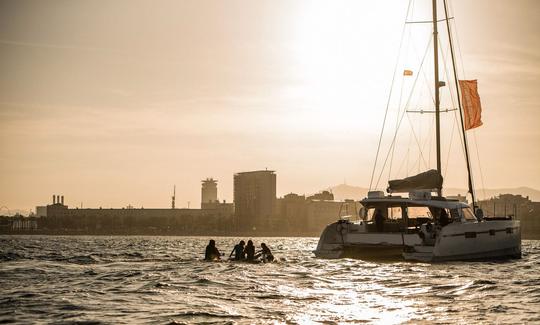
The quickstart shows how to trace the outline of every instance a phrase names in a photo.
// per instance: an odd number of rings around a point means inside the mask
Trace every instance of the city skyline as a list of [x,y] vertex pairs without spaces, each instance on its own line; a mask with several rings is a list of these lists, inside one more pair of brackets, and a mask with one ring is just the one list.
[[[53,194],[43,201],[35,202],[33,206],[24,209],[1,206],[1,209],[9,215],[13,215],[19,213],[26,215],[34,213],[37,207],[45,206],[51,203],[61,203],[72,208],[86,208],[94,209],[97,208],[130,208],[165,209],[171,207],[171,203],[172,195],[174,195],[177,209],[199,209],[204,201],[203,197],[208,194],[204,192],[204,183],[210,181],[217,185],[214,195],[218,198],[216,203],[221,203],[234,204],[234,198],[227,199],[222,197],[218,180],[211,177],[208,177],[199,181],[203,184],[201,193],[199,187],[199,200],[189,201],[175,195],[175,185],[169,196],[163,199],[159,205],[146,205],[145,202],[133,202],[104,205],[98,201],[96,204],[90,204],[82,198],[70,198],[64,202],[65,195],[61,194]],[[281,199],[291,194],[304,196],[319,195],[324,192],[328,191],[336,196],[336,201],[355,200],[360,200],[365,198],[369,189],[365,187],[344,183],[332,185],[334,186],[323,187],[313,192],[300,192],[294,190],[276,194],[276,199]],[[481,188],[477,189],[479,200],[488,200],[505,194],[521,195],[536,201],[540,200],[540,190],[527,187],[488,189]],[[465,195],[467,190],[464,188],[447,188],[445,194],[450,196]],[[259,172],[263,170],[237,172],[235,174]],[[198,192],[195,188],[191,192]]]
[[[319,2],[205,2],[165,2],[154,8],[144,1],[103,3],[24,2],[0,2],[0,85],[0,204],[13,209],[31,209],[40,202],[48,202],[52,193],[62,193],[68,202],[82,197],[86,206],[121,206],[140,203],[146,206],[168,206],[173,185],[177,184],[177,206],[198,205],[200,179],[212,176],[220,181],[220,198],[232,202],[233,174],[239,171],[270,168],[279,172],[278,197],[290,192],[311,194],[342,182],[368,187],[403,20],[406,3],[386,2],[369,3],[338,1],[331,4]],[[536,1],[505,2],[501,1],[452,2],[466,78],[479,79],[485,125],[471,133],[474,157],[479,150],[483,182],[477,177],[477,187],[498,188],[526,186],[540,189],[538,110],[540,74],[536,17],[540,9]],[[466,188],[463,175],[457,172],[444,186]],[[504,27],[493,17],[505,18]]]
[[0,0],[0,293],[0,323],[226,324],[427,323],[540,323],[539,277],[540,255],[540,23],[540,0],[75,0]]

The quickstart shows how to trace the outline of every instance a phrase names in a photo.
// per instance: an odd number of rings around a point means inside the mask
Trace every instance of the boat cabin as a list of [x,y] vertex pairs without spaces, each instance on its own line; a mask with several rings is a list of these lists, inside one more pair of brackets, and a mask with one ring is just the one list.
[[467,204],[454,200],[450,200],[443,197],[431,197],[430,192],[422,192],[410,193],[409,197],[393,196],[391,195],[385,196],[383,192],[370,192],[367,198],[359,202],[364,206],[360,212],[361,223],[366,225],[366,232],[400,232],[411,233],[416,232],[421,225],[430,223],[437,226],[443,227],[454,222],[476,222],[477,220],[472,210]]

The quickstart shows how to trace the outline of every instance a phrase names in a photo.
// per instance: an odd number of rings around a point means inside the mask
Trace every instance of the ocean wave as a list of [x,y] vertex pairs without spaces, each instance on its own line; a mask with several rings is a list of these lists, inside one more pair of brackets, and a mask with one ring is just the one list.
[[13,261],[20,260],[26,258],[24,255],[17,253],[11,252],[7,252],[5,253],[0,253],[0,261],[4,262],[7,261]]
[[197,311],[187,311],[185,312],[180,312],[173,316],[176,317],[187,317],[192,318],[199,317],[220,318],[237,318],[235,319],[245,318],[245,317],[241,315],[229,314],[224,314],[215,312]]
[[[399,322],[487,323],[511,321],[517,323],[534,322],[540,309],[540,278],[537,271],[540,260],[540,242],[523,241],[527,254],[523,259],[504,263],[446,263],[436,264],[396,262],[374,262],[350,259],[338,260],[315,259],[311,251],[317,239],[303,238],[264,238],[281,263],[257,264],[226,262],[211,263],[202,261],[207,238],[165,237],[22,237],[12,236],[9,240],[0,238],[0,321],[16,321],[22,323],[157,323],[161,324],[222,323],[300,323]],[[232,248],[239,238],[219,238],[220,248]]]
[[89,264],[94,264],[99,262],[100,261],[91,255],[78,255],[80,256],[76,256],[66,257],[59,260],[64,261],[65,261],[69,263],[78,264],[84,264],[82,265]]

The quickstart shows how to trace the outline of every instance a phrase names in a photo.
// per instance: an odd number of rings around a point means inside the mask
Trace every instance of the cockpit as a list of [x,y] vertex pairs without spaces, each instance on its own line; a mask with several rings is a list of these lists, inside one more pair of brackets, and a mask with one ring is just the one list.
[[403,232],[407,233],[414,232],[423,224],[432,224],[437,226],[444,227],[455,222],[476,222],[477,220],[472,210],[469,206],[457,202],[447,201],[432,202],[435,204],[427,204],[405,199],[400,200],[370,200],[366,200],[362,201],[363,207],[359,213],[360,223],[365,224],[367,232]]

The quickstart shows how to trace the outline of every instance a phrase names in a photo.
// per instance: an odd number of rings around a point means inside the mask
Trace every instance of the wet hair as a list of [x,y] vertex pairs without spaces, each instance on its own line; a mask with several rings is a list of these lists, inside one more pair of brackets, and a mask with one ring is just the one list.
[[209,242],[209,245],[214,246],[215,246],[215,240],[211,239]]
[[252,240],[248,240],[247,245],[251,245],[252,247],[253,243]]
[[261,243],[261,247],[266,248],[267,247],[265,243]]
[[240,245],[245,245],[245,243],[242,239],[240,242]]

